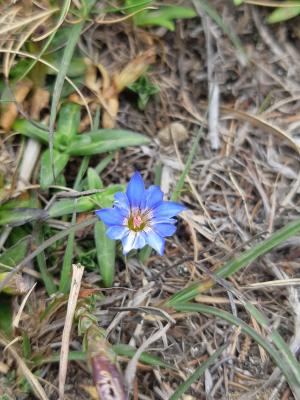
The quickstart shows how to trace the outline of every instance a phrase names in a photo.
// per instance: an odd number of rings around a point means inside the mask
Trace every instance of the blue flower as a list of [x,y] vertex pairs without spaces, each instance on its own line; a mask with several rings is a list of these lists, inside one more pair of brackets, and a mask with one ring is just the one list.
[[130,250],[142,248],[146,245],[150,246],[154,249],[161,255],[163,255],[165,243],[165,237],[173,235],[176,229],[174,216],[187,208],[182,205],[172,201],[163,201],[163,193],[158,186],[151,186],[146,190],[140,172],[135,172],[127,186],[126,193],[120,192],[116,192],[113,208],[105,208],[96,211],[98,218],[104,222],[108,227],[106,233],[109,238],[115,240],[121,240],[123,247],[123,254],[126,255]]

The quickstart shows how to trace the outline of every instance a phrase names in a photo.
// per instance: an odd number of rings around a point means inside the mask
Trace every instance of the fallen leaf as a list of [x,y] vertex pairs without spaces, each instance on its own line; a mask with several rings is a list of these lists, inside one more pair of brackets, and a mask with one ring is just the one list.
[[37,120],[39,119],[41,111],[49,105],[50,93],[45,89],[39,87],[34,89],[33,95],[31,100],[31,104],[30,113],[32,119]]
[[14,98],[14,102],[5,103],[1,108],[0,125],[4,130],[5,132],[9,132],[18,114],[17,104],[22,104],[25,99],[32,88],[33,84],[30,80],[25,80],[17,84],[13,92]]

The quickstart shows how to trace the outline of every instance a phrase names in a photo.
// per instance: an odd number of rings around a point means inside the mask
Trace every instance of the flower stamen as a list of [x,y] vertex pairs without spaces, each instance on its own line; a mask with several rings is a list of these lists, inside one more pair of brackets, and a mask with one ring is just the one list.
[[147,211],[146,213],[142,213],[140,209],[136,210],[135,208],[135,210],[131,210],[131,213],[127,221],[127,225],[129,229],[134,231],[137,232],[142,231],[146,227],[149,222],[149,217]]

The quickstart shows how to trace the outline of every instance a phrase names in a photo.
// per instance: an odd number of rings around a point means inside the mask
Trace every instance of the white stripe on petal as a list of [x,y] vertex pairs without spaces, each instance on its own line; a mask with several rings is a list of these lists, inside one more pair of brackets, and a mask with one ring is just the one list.
[[133,247],[136,237],[136,232],[132,231],[130,231],[127,236],[122,239],[123,250],[123,254],[126,255],[131,250],[135,247]]

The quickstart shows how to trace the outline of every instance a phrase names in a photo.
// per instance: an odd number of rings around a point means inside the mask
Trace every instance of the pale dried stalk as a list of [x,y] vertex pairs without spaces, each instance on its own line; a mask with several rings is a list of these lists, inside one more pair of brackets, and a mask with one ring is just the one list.
[[73,270],[72,277],[71,286],[68,303],[65,324],[62,337],[62,342],[60,358],[59,371],[59,399],[63,400],[64,396],[64,389],[67,372],[68,358],[69,350],[69,346],[72,324],[78,298],[82,276],[84,271],[84,267],[79,264],[73,264]]

